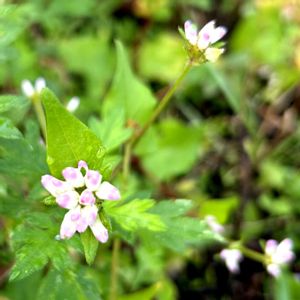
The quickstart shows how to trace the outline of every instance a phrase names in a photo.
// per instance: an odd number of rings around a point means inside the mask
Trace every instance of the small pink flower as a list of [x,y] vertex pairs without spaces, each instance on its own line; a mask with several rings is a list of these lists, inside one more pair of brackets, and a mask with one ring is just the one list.
[[295,257],[295,255],[292,250],[293,246],[293,243],[291,239],[286,238],[278,244],[279,243],[275,240],[268,240],[266,243],[265,249],[265,253],[267,257],[267,270],[272,276],[277,277],[281,274],[281,267],[286,264],[290,263]]
[[184,23],[185,36],[189,43],[193,46],[198,48],[198,50],[202,52],[205,57],[207,61],[215,62],[224,51],[223,48],[212,47],[212,45],[222,39],[227,32],[226,28],[222,26],[216,27],[215,25],[215,21],[209,21],[198,33],[197,26],[189,20]]
[[46,175],[42,176],[41,181],[42,184],[47,191],[56,198],[56,201],[60,207],[70,210],[65,215],[61,225],[60,234],[60,239],[67,239],[72,237],[76,231],[82,233],[89,227],[90,227],[96,238],[103,243],[107,241],[108,237],[108,232],[102,223],[98,215],[98,208],[96,204],[97,198],[101,200],[120,200],[120,193],[118,189],[107,181],[102,182],[102,176],[98,171],[89,169],[87,163],[84,161],[79,161],[77,168],[71,167],[65,168],[62,172],[65,181],[60,180],[50,175]]
[[223,249],[220,253],[220,257],[224,260],[226,265],[230,272],[234,273],[238,273],[240,271],[239,266],[239,264],[243,257],[241,252],[239,250],[235,249]]
[[205,218],[205,220],[210,229],[214,232],[218,234],[222,234],[224,231],[224,227],[220,224],[217,222],[215,217],[211,215],[207,215]]

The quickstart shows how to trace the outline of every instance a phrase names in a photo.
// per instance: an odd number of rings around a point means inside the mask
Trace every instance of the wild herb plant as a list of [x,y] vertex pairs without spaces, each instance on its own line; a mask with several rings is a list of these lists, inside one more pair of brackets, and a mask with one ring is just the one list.
[[[97,80],[108,82],[111,74],[105,71],[98,73],[97,68],[113,69],[110,56],[110,48],[103,46],[100,54],[93,50],[100,43],[107,44],[105,31],[99,39],[87,36],[60,42],[59,49],[62,59],[71,71],[84,74],[88,91],[83,97],[96,99],[103,94],[102,102],[90,101],[70,94],[67,101],[61,101],[53,91],[63,91],[47,78],[38,77],[34,84],[19,75],[20,93],[3,93],[0,99],[0,158],[1,181],[0,187],[1,237],[1,265],[5,266],[3,280],[7,283],[2,294],[12,299],[177,299],[177,288],[166,272],[170,264],[176,274],[176,260],[180,257],[179,265],[192,252],[206,247],[218,247],[213,261],[224,262],[232,274],[243,273],[243,260],[250,259],[260,264],[265,273],[277,279],[279,288],[285,282],[296,285],[287,271],[290,263],[296,259],[292,239],[286,237],[279,243],[271,236],[260,238],[260,247],[253,249],[238,235],[241,225],[237,216],[236,233],[223,224],[232,207],[237,207],[235,197],[224,199],[224,208],[212,198],[209,203],[214,205],[212,210],[205,202],[201,207],[201,218],[195,210],[200,193],[190,188],[188,179],[181,185],[174,179],[192,170],[216,134],[224,130],[217,120],[213,123],[199,123],[194,111],[184,106],[183,113],[195,122],[188,125],[178,119],[168,117],[166,111],[192,70],[206,70],[225,96],[230,108],[242,124],[240,129],[247,132],[250,138],[243,140],[242,151],[246,161],[246,180],[252,176],[251,172],[269,150],[260,136],[256,137],[257,121],[255,112],[236,97],[235,93],[227,85],[226,77],[216,66],[226,50],[226,28],[211,20],[199,30],[193,21],[185,21],[183,29],[179,28],[182,38],[175,37],[176,44],[185,49],[185,63],[180,66],[178,75],[164,73],[164,77],[173,83],[163,88],[163,96],[158,99],[150,88],[135,74],[128,52],[120,40],[114,42],[116,62],[114,74],[107,90]],[[0,11],[3,21],[3,36],[0,42],[3,59],[17,68],[15,62],[10,58],[12,46],[21,34],[28,17],[33,24],[40,21],[38,12],[41,8],[36,4],[28,3],[19,7],[5,5]],[[282,189],[287,179],[280,172],[282,167],[270,159],[262,163],[258,168],[262,174],[276,172],[278,179],[268,181],[267,174],[262,181],[266,186],[278,185]],[[54,40],[58,30],[66,34],[61,26],[62,21],[53,8],[43,26]],[[164,187],[161,182],[179,185],[175,189],[189,190],[184,199],[160,192]],[[67,75],[50,59],[44,63],[54,68],[63,81]],[[72,13],[88,17],[89,8],[75,10],[81,6],[75,2]],[[267,192],[261,196],[261,205],[273,209]],[[83,122],[76,115],[77,109],[82,109]],[[100,58],[100,66],[92,66]],[[155,71],[148,66],[148,70],[156,76]],[[199,189],[206,184],[201,180]],[[35,59],[29,57],[25,64]],[[51,52],[51,46],[43,50]],[[54,25],[49,23],[52,16]],[[107,10],[111,7],[103,4]]]

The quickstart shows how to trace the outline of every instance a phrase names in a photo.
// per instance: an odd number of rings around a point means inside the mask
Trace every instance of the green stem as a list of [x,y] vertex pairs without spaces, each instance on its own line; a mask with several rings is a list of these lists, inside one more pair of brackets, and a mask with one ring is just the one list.
[[117,238],[115,238],[113,242],[113,247],[112,260],[111,271],[110,290],[109,300],[116,300],[117,298],[118,292],[117,294],[118,282],[118,273],[119,254],[120,244],[120,240]]
[[[116,300],[118,295],[118,274],[119,258],[119,254],[121,242],[118,238],[115,238],[113,244],[112,262],[111,265],[111,273],[110,290],[110,294],[109,299],[112,300]],[[123,183],[122,191],[124,192],[127,188],[128,179],[130,171],[130,167],[131,153],[132,145],[129,141],[125,146],[124,154],[123,167],[123,180],[122,185]]]
[[240,250],[244,255],[254,260],[262,263],[263,264],[265,263],[266,259],[265,255],[250,249],[244,246],[239,244],[239,245],[232,247],[233,248]]
[[131,156],[132,148],[133,144],[129,141],[130,142],[126,143],[124,152],[123,169],[123,189],[121,190],[126,190],[128,181],[128,179],[130,171],[130,166]]
[[149,119],[137,134],[133,136],[133,137],[130,141],[133,147],[140,139],[148,129],[154,122],[170,101],[172,96],[193,65],[192,61],[188,61],[179,77],[177,79],[174,83],[169,89],[158,105]]
[[[134,146],[154,122],[167,105],[169,102],[172,96],[192,66],[192,62],[189,61],[178,78],[165,95],[160,102],[149,119],[138,133],[135,135],[126,143],[124,152],[123,167],[123,191],[125,191],[127,187],[130,170],[131,153]],[[118,276],[117,272],[119,261],[119,253],[121,241],[117,238],[114,239],[113,246],[111,272],[110,291],[109,300],[117,300]]]
[[44,111],[40,99],[39,95],[34,95],[32,98],[32,102],[35,110],[36,116],[37,114],[38,121],[40,125],[41,130],[45,140],[46,138],[46,123]]

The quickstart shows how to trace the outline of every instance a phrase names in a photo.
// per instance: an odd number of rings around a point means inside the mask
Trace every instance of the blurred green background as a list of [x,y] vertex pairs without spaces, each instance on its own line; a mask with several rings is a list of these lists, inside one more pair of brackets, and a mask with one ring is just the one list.
[[[118,109],[112,114],[105,104],[113,93],[110,89],[116,67],[116,41],[121,41],[125,47],[133,74],[151,88],[157,99],[162,98],[168,85],[176,79],[187,59],[178,27],[182,27],[185,20],[190,19],[201,27],[212,18],[229,29],[226,38],[226,51],[219,62],[193,68],[184,81],[168,108],[139,144],[135,151],[132,163],[133,174],[129,184],[132,190],[151,190],[157,199],[178,198],[191,199],[195,205],[191,215],[197,219],[212,214],[224,225],[233,238],[242,239],[249,247],[259,251],[261,239],[274,238],[280,240],[287,236],[294,240],[296,254],[299,250],[300,178],[300,128],[299,123],[300,101],[300,2],[291,0],[130,0],[126,1],[116,0],[51,0],[34,0],[30,1],[1,1],[0,12],[0,88],[2,94],[21,94],[21,82],[25,79],[34,80],[41,75],[66,106],[73,95],[80,97],[80,106],[74,113],[101,137],[110,154],[113,165],[119,163],[121,152],[120,145],[130,134],[129,127],[115,133],[113,128],[123,127]],[[240,275],[230,275],[223,263],[215,257],[222,247],[204,243],[199,246],[176,254],[158,247],[154,253],[141,244],[136,246],[123,245],[121,278],[123,294],[133,294],[119,299],[287,299],[296,300],[300,289],[299,279],[300,265],[297,259],[280,280],[272,280],[261,265],[247,259],[243,260]],[[13,257],[2,254],[0,258],[0,299],[35,299],[33,286],[39,282],[41,273],[15,283],[7,283],[7,274]],[[30,119],[34,112],[16,106],[8,115],[21,131],[25,131],[24,113]],[[105,275],[90,269],[90,275],[95,285],[105,285]],[[8,231],[2,230],[0,236],[1,250],[7,250]],[[0,227],[9,221],[9,217],[0,218]],[[122,86],[130,90],[130,86],[123,77]],[[108,245],[102,259],[111,254]],[[9,126],[1,118],[0,127]],[[138,95],[132,94],[132,104]],[[100,270],[104,263],[98,260]],[[104,296],[107,288],[101,287]],[[134,294],[139,289],[142,294]]]

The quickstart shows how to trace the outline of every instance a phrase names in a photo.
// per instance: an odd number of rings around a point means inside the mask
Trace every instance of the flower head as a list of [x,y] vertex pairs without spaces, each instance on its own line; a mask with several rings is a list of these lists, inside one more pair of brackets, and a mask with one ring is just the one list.
[[108,237],[108,231],[102,223],[98,215],[98,211],[97,200],[116,200],[120,199],[120,193],[118,189],[107,181],[102,182],[102,176],[98,171],[89,169],[87,163],[84,161],[79,161],[77,168],[71,167],[65,168],[62,172],[65,181],[60,180],[50,175],[45,175],[41,177],[41,182],[44,187],[50,194],[56,198],[57,204],[61,207],[69,210],[65,215],[60,230],[60,238],[63,239],[71,238],[76,232],[84,232],[89,226],[93,233],[98,240],[103,243],[107,241]]
[[292,240],[287,238],[279,243],[275,240],[268,240],[266,243],[265,249],[265,253],[267,257],[267,270],[272,276],[277,277],[280,275],[282,266],[291,262],[295,257],[295,256],[292,250],[293,244]]
[[188,51],[191,58],[199,60],[202,62],[208,61],[215,62],[224,51],[224,48],[219,48],[215,46],[211,46],[217,42],[226,34],[227,30],[224,26],[215,27],[215,21],[209,21],[198,33],[197,26],[189,20],[185,22],[184,27],[185,38],[189,43]]
[[44,78],[40,77],[36,79],[34,87],[32,84],[29,80],[23,80],[21,84],[21,87],[24,94],[25,95],[30,98],[34,96],[35,94],[39,94],[42,90],[42,89],[46,87],[46,82]]
[[224,260],[226,265],[230,272],[234,273],[238,273],[240,269],[239,268],[239,264],[243,257],[241,252],[239,250],[235,249],[223,249],[220,253],[220,257]]

